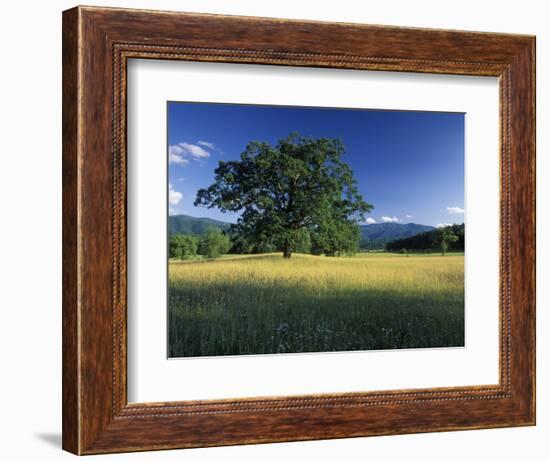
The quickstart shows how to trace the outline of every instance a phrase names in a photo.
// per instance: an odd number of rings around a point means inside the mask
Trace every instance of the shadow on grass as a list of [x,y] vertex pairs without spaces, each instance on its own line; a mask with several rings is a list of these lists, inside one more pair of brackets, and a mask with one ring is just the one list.
[[169,357],[182,357],[369,350],[444,347],[459,347],[464,345],[464,289],[382,290],[333,289],[321,291],[305,288],[299,284],[275,283],[268,285],[232,281],[203,284],[189,283],[170,289],[169,306]]

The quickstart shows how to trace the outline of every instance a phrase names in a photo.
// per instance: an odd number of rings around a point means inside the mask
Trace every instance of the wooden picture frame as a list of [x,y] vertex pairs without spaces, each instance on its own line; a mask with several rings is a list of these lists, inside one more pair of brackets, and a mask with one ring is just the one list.
[[[86,454],[393,434],[534,425],[535,421],[535,37],[528,36],[301,21],[87,7],[76,7],[63,13],[63,449],[76,454]],[[500,225],[500,379],[498,385],[284,397],[129,404],[126,397],[126,169],[126,62],[131,58],[206,61],[451,74],[497,76],[500,83],[500,158],[501,162]]]

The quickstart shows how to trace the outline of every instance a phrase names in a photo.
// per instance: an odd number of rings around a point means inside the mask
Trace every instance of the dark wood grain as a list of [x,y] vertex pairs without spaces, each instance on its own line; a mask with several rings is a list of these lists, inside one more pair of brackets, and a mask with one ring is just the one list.
[[62,119],[62,228],[62,332],[62,398],[63,402],[62,443],[64,449],[74,453],[80,452],[79,441],[80,425],[79,421],[78,402],[80,396],[78,376],[79,365],[78,356],[78,238],[77,234],[78,222],[78,119],[78,10],[72,10],[65,13],[63,18],[62,79],[63,114]]
[[[314,439],[530,425],[535,423],[535,180],[534,37],[526,36],[329,23],[83,7],[78,7],[63,14],[63,448],[79,454]],[[499,76],[500,80],[501,180],[500,381],[498,385],[398,391],[204,401],[127,404],[126,391],[126,62],[133,58],[164,59],[438,73]]]

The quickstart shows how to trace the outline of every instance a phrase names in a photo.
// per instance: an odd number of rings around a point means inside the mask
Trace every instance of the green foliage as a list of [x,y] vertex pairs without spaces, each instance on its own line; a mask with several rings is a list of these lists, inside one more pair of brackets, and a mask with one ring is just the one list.
[[246,223],[239,223],[241,224],[231,226],[229,232],[232,246],[230,252],[234,254],[249,254],[270,253],[278,251],[277,247],[270,237],[264,234],[259,235],[255,235],[251,229],[247,228]]
[[398,251],[404,248],[410,251],[421,251],[427,253],[431,252],[432,249],[436,249],[445,253],[449,250],[456,251],[464,251],[464,238],[465,228],[464,224],[456,224],[448,226],[430,231],[421,233],[407,238],[394,240],[386,244],[386,249],[390,251]]
[[196,236],[183,234],[176,235],[172,235],[169,240],[169,258],[185,259],[189,259],[197,256],[197,251],[199,243],[199,240]]
[[360,249],[367,250],[385,249],[387,244],[395,240],[408,238],[421,233],[435,230],[435,227],[412,223],[400,223],[391,222],[387,223],[378,223],[367,225],[361,225],[361,234]]
[[235,254],[249,254],[272,253],[277,251],[277,247],[271,242],[267,240],[257,241],[241,233],[233,232],[230,237],[231,245],[230,253]]
[[458,236],[453,233],[450,226],[445,226],[437,230],[435,234],[434,245],[438,246],[441,251],[443,257],[448,249],[450,244],[458,241]]
[[313,234],[313,243],[312,245],[314,254],[324,254],[327,256],[336,256],[351,255],[357,253],[359,248],[360,234],[360,230],[356,223],[348,220],[337,220],[329,219],[320,225]]
[[309,230],[305,228],[301,228],[294,232],[293,239],[292,248],[292,252],[303,253],[309,254],[311,251],[312,244]]
[[231,247],[231,242],[229,237],[218,228],[209,228],[201,238],[199,246],[199,253],[210,258],[216,258],[228,252]]
[[[345,151],[340,140],[323,138],[315,139],[293,133],[273,146],[266,142],[252,142],[248,144],[239,161],[220,162],[215,171],[215,182],[206,189],[198,190],[195,206],[217,207],[223,212],[242,212],[237,224],[232,227],[231,233],[241,246],[253,249],[261,244],[273,245],[287,257],[298,247],[305,243],[306,230],[312,242],[325,254],[351,251],[358,246],[360,236],[356,220],[364,218],[364,214],[372,209],[372,205],[364,201],[358,190],[351,168],[341,158]],[[329,229],[342,235],[327,236]]]

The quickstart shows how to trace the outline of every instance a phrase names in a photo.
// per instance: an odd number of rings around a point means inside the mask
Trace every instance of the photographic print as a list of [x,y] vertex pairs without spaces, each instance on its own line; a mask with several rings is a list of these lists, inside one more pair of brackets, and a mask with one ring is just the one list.
[[168,204],[168,354],[169,358],[294,353],[332,352],[464,346],[464,141],[464,113],[232,104],[169,102],[167,106]]

